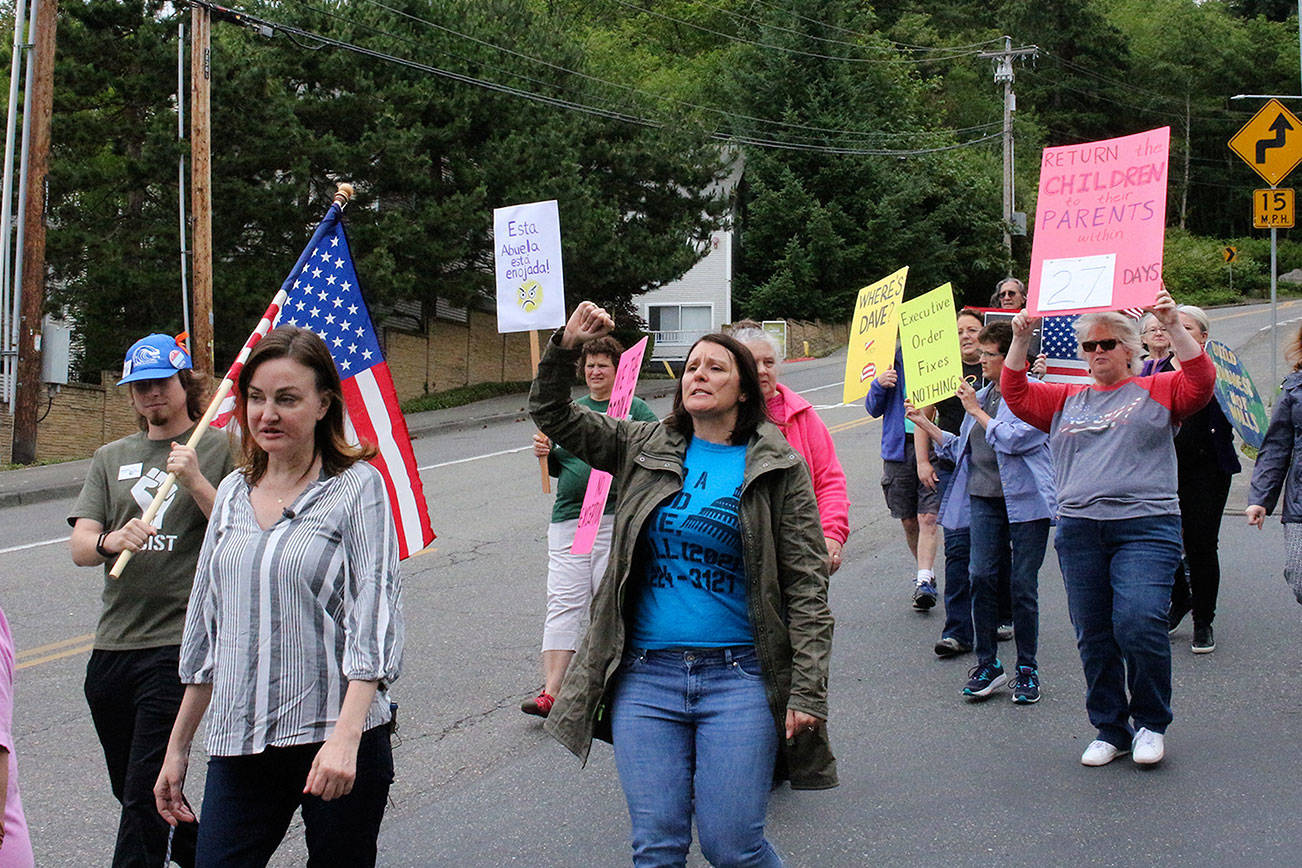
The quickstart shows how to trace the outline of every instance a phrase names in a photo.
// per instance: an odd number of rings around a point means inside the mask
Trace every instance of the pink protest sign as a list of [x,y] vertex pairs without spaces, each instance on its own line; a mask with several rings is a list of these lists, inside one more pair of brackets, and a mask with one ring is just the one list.
[[1167,188],[1170,130],[1169,126],[1120,138],[1043,149],[1026,309],[1035,316],[1143,307],[1152,303],[1161,281]]
[[[573,554],[585,554],[591,552],[605,506],[612,480],[611,474],[594,469],[590,474],[589,480],[579,518],[579,523],[571,549]],[[621,354],[606,415],[625,420],[629,415],[647,343],[646,337]]]

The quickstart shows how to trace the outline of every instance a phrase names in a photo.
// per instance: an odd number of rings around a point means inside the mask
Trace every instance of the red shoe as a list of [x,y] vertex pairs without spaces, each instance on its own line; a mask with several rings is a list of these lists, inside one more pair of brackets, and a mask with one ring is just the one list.
[[521,709],[524,713],[546,718],[548,715],[555,701],[555,697],[543,690],[536,697],[528,699],[521,704]]

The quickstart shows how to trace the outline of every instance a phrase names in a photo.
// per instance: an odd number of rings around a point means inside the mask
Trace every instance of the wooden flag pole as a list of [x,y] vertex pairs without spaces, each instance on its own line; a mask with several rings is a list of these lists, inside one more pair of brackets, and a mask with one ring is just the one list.
[[[528,331],[529,339],[532,374],[536,380],[540,359],[540,350],[537,332],[531,329]],[[550,480],[547,457],[538,457],[540,468],[543,493],[551,493]]]

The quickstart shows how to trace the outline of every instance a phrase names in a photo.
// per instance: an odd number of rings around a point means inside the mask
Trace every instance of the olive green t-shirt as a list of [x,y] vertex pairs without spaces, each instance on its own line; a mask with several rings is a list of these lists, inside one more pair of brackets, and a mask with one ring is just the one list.
[[[93,646],[105,650],[135,650],[180,644],[188,599],[208,521],[187,491],[178,484],[163,504],[153,522],[159,532],[128,563],[120,580],[107,576],[116,556],[104,565],[103,607]],[[132,518],[141,517],[167,474],[166,465],[172,442],[185,443],[191,435],[188,431],[174,438],[150,441],[142,431],[103,446],[96,451],[81,492],[67,520],[71,526],[81,517],[99,522],[107,532],[119,529]],[[215,486],[234,468],[227,434],[211,429],[203,434],[196,449],[202,473]]]
[[[579,518],[589,479],[591,468],[558,444],[553,443],[550,455],[551,474],[558,477],[556,493],[551,519],[552,524]],[[632,400],[630,408],[630,418],[636,421],[659,421],[654,413],[642,399],[635,396]],[[610,401],[596,401],[586,395],[577,399],[575,403],[600,413],[605,413]],[[607,498],[605,512],[614,511],[617,491],[613,482]]]

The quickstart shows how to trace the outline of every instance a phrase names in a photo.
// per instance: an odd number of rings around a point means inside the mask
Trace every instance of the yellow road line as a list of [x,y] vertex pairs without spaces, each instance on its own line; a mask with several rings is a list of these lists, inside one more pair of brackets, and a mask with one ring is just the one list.
[[865,416],[865,417],[838,424],[829,427],[829,433],[837,433],[876,421],[873,417]]
[[40,655],[73,645],[83,644],[93,639],[95,634],[85,634],[79,636],[20,651],[16,655],[16,659],[21,661],[25,658]]
[[93,644],[86,644],[82,646],[73,648],[67,650],[28,660],[17,664],[14,669],[19,670],[44,663],[78,655],[91,651],[93,648]]
[[432,553],[439,551],[439,547],[429,547],[412,554],[408,557],[416,557]]
[[[1265,305],[1257,305],[1252,309],[1222,316],[1218,316],[1213,312],[1208,311],[1209,319],[1213,322],[1220,322],[1226,320],[1260,313],[1263,308],[1269,307]],[[1279,304],[1280,308],[1288,307],[1299,303],[1299,300],[1286,301]]]

